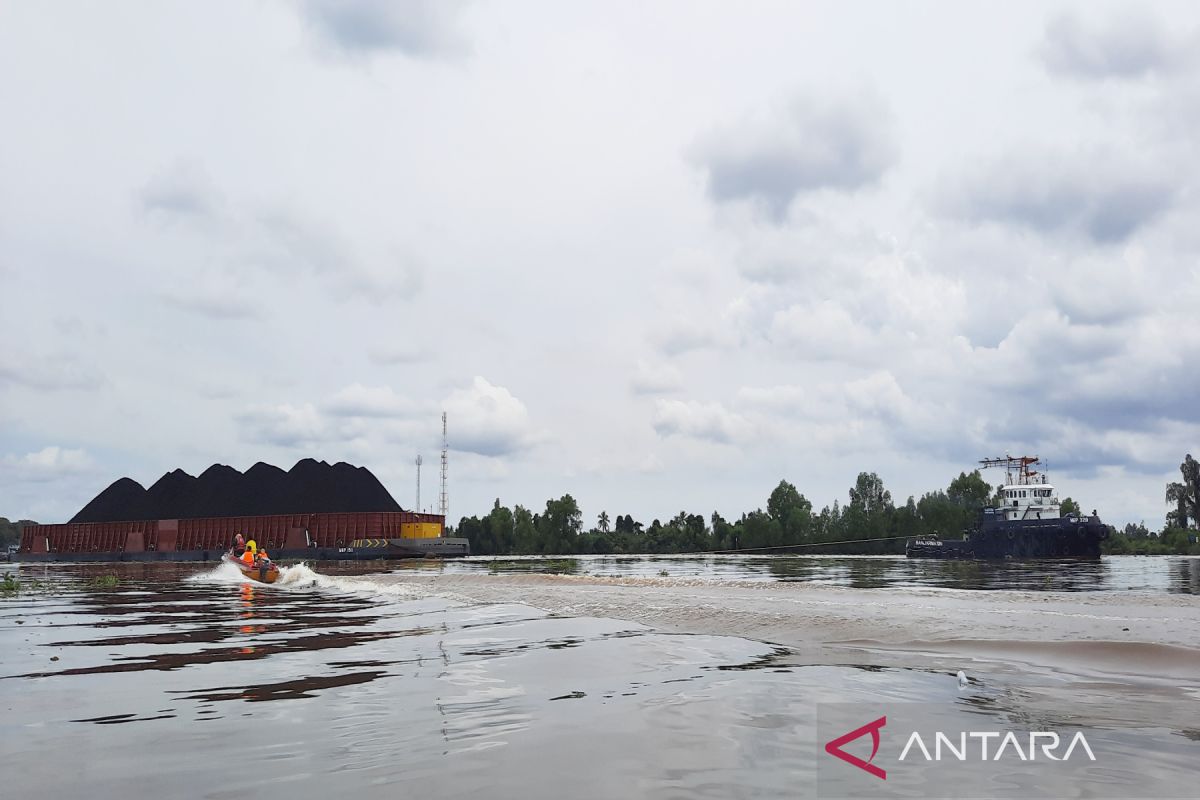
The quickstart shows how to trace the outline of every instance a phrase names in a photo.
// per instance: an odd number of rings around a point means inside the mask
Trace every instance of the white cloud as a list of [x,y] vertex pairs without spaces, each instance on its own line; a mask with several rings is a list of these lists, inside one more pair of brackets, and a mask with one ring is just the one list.
[[775,221],[783,221],[795,196],[824,189],[851,191],[875,184],[897,159],[897,147],[891,135],[891,114],[880,97],[873,92],[858,91],[827,98],[798,95],[776,110],[768,119],[744,120],[738,125],[710,133],[694,149],[691,160],[706,171],[710,198],[717,202],[748,200],[757,204]]
[[38,451],[19,455],[5,455],[0,462],[0,467],[7,478],[17,482],[40,482],[55,481],[68,476],[83,474],[93,471],[96,465],[93,459],[84,449],[78,448],[73,449],[56,446],[48,446]]
[[655,403],[651,424],[660,436],[678,436],[723,444],[732,444],[746,439],[754,430],[746,418],[725,408],[722,404],[668,399],[657,399]]
[[327,440],[330,435],[330,429],[314,406],[308,403],[297,405],[282,403],[278,404],[260,404],[252,406],[237,416],[243,439],[248,442],[274,445],[289,448],[306,446]]
[[769,330],[770,340],[813,360],[837,360],[855,362],[872,361],[884,352],[877,348],[874,333],[859,322],[840,304],[831,300],[823,300],[812,306],[794,305],[774,313]]
[[545,435],[533,427],[526,405],[502,386],[496,386],[477,375],[469,387],[452,391],[443,402],[453,434],[451,441],[452,449],[492,457],[513,456],[531,448],[544,439]]
[[679,391],[683,384],[683,374],[677,366],[669,363],[652,363],[640,358],[637,362],[636,370],[630,382],[631,390],[636,394],[661,394]]
[[1100,22],[1082,19],[1076,14],[1062,13],[1047,24],[1042,42],[1038,45],[1038,54],[1046,68],[1053,73],[1082,79],[1135,78],[1174,68],[1183,57],[1185,43],[1174,41],[1158,20],[1146,13],[1134,13],[1129,11]]
[[1029,148],[964,167],[959,178],[944,190],[944,204],[950,213],[972,221],[1018,225],[1042,234],[1070,233],[1101,244],[1121,243],[1165,213],[1176,200],[1177,187],[1170,164],[1137,158],[1117,150],[1099,148],[1088,151],[1063,151]]
[[406,0],[399,2],[392,0],[301,0],[300,6],[304,19],[321,41],[347,54],[395,51],[414,57],[458,55],[465,51],[466,43],[459,26],[457,18],[463,3],[459,0]]

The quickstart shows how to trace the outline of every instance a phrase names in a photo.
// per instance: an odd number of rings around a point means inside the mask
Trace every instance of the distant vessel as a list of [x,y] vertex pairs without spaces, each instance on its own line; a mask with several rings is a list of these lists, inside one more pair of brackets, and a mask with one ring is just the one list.
[[1108,528],[1094,512],[1090,516],[1075,514],[1062,516],[1060,503],[1054,486],[1048,483],[1045,473],[1033,468],[1041,464],[1037,456],[1007,457],[979,461],[984,468],[1001,467],[1006,470],[1006,481],[999,488],[1000,507],[986,507],[981,510],[974,529],[966,532],[962,540],[943,540],[935,536],[910,539],[906,545],[906,556],[913,558],[990,559],[1043,559],[1056,558],[1097,559],[1100,555],[1100,544],[1108,535]]

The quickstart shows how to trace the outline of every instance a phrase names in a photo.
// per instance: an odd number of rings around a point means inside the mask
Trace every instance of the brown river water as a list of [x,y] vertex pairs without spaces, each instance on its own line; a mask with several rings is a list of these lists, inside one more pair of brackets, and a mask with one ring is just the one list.
[[[1200,559],[1118,557],[1090,563],[968,564],[857,557],[707,557],[536,558],[289,566],[276,586],[247,584],[233,568],[201,564],[1,565],[22,587],[0,595],[0,774],[10,797],[325,797],[348,791],[356,797],[673,798],[706,797],[1193,797],[1200,761]],[[1095,759],[982,758],[976,763],[899,760],[904,731],[928,724],[947,730],[1084,733]],[[883,780],[826,753],[826,741],[887,715],[877,756],[869,735],[844,749],[889,768]]]

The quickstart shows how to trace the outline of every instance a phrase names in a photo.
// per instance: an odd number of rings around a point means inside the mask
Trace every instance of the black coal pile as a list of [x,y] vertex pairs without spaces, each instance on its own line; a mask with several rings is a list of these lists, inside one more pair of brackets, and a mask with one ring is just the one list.
[[305,458],[288,471],[260,462],[243,473],[226,465],[212,465],[197,478],[179,469],[164,475],[147,490],[131,478],[120,478],[88,503],[70,522],[93,522],[306,513],[385,511],[403,510],[369,470],[342,462],[333,465]]

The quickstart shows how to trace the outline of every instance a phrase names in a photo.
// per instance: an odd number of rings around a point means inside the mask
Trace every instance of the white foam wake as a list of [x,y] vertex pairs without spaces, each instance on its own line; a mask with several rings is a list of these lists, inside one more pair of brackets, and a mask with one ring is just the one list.
[[[401,599],[415,599],[436,596],[454,600],[426,587],[414,587],[396,580],[394,576],[388,579],[364,576],[332,576],[319,572],[307,563],[301,563],[289,566],[280,565],[280,576],[271,588],[294,591],[316,589],[369,594]],[[246,577],[233,565],[221,562],[209,570],[189,576],[188,581],[227,584],[256,583]]]

